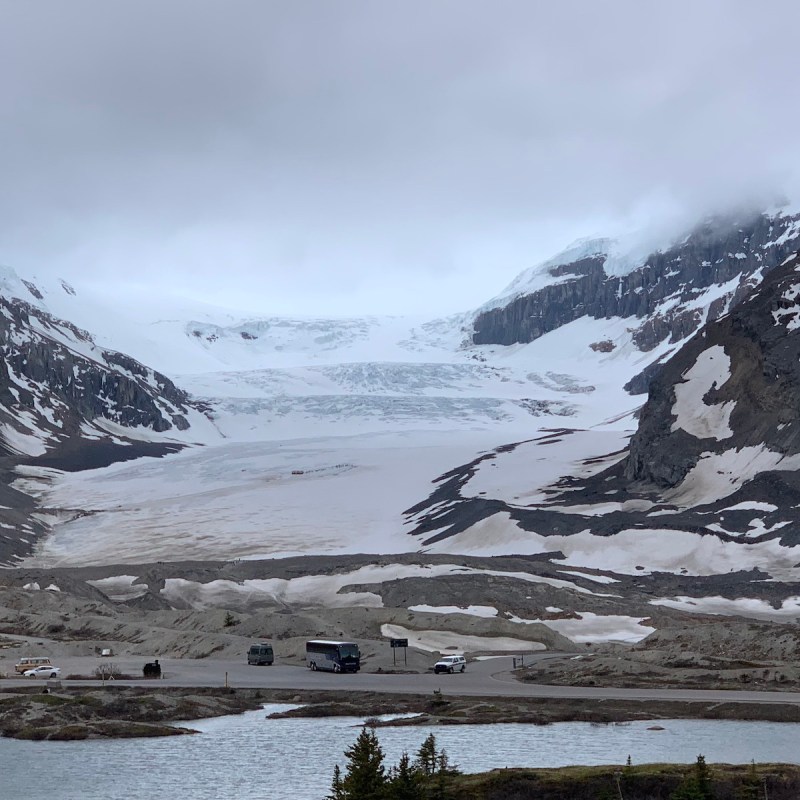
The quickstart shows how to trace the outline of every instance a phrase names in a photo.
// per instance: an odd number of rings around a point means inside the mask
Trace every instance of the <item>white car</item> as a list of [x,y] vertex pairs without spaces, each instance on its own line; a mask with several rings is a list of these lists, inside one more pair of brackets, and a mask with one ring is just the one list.
[[464,672],[466,667],[466,658],[462,655],[449,655],[441,658],[434,666],[434,671],[436,674],[443,672],[453,673],[457,671],[460,672]]
[[33,678],[39,677],[44,678],[56,678],[60,676],[60,668],[52,666],[41,665],[23,672],[23,676]]

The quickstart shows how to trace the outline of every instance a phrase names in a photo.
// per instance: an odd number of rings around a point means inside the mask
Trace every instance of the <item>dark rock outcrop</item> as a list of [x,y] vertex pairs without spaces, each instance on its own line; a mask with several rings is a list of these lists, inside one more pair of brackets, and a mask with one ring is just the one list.
[[[630,453],[625,466],[625,478],[664,487],[675,487],[698,462],[701,455],[751,447],[764,448],[784,456],[800,453],[800,328],[796,327],[800,319],[800,258],[796,257],[771,272],[762,285],[724,318],[708,325],[668,362],[651,385],[648,400],[641,412],[639,428],[631,440]],[[713,413],[715,408],[727,407],[730,411],[727,425],[730,435],[701,437],[686,431],[676,417],[676,390],[702,355],[711,353],[712,348],[730,361],[729,377],[720,385],[710,388],[694,411],[698,415]]]
[[[760,279],[796,249],[800,230],[800,216],[753,214],[748,216],[709,221],[695,229],[686,239],[663,251],[655,252],[643,259],[641,265],[623,275],[606,274],[607,242],[598,243],[598,252],[568,263],[551,266],[546,270],[553,282],[531,293],[521,293],[500,307],[483,310],[474,320],[473,344],[501,344],[526,343],[584,316],[600,319],[615,317],[640,319],[632,340],[645,353],[667,340],[677,344],[687,338],[706,322],[715,320],[738,303]],[[649,376],[643,374],[630,387],[630,391],[645,391]],[[702,297],[708,288],[720,286],[719,296]]]
[[144,427],[156,432],[187,429],[187,395],[163,375],[122,354],[98,349],[87,332],[22,301],[0,299],[0,417],[21,434],[38,436],[45,446],[53,446],[79,433],[82,424],[101,418],[126,428]]

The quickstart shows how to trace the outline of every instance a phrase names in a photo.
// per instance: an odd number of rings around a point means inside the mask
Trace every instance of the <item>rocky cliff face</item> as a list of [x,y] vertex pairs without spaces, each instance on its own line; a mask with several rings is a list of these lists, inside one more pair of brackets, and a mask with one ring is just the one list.
[[23,301],[0,298],[0,414],[4,424],[2,436],[7,452],[40,455],[82,432],[89,438],[110,434],[102,428],[102,423],[109,422],[131,431],[132,438],[138,438],[132,429],[147,428],[154,432],[187,429],[187,396],[167,378],[124,355],[96,348],[88,333]]
[[[609,240],[598,240],[597,246],[564,263],[550,263],[539,271],[533,292],[520,285],[507,302],[480,312],[474,320],[474,344],[503,344],[526,343],[586,315],[598,319],[614,317],[636,318],[633,341],[641,351],[650,351],[663,342],[680,343],[706,322],[718,318],[737,303],[771,270],[796,249],[800,230],[800,215],[764,214],[708,221],[672,247],[646,256],[635,267],[618,270],[609,269]],[[628,387],[633,392],[645,391],[650,378],[658,369],[652,369]]]
[[188,415],[193,412],[186,395],[165,377],[125,355],[97,348],[89,334],[68,322],[57,319],[45,311],[22,300],[0,297],[0,563],[7,564],[32,552],[37,537],[48,528],[43,519],[60,513],[58,509],[40,509],[15,483],[20,476],[18,467],[45,467],[74,470],[99,467],[144,455],[160,455],[182,447],[173,436],[189,428]]
[[748,454],[743,471],[760,459],[766,467],[793,464],[792,469],[800,468],[800,460],[794,459],[800,452],[800,258],[795,256],[769,274],[763,284],[737,305],[730,314],[703,329],[666,364],[651,386],[648,400],[641,412],[639,428],[632,438],[624,475],[627,479],[663,488],[677,487],[700,463],[734,459],[732,454]]

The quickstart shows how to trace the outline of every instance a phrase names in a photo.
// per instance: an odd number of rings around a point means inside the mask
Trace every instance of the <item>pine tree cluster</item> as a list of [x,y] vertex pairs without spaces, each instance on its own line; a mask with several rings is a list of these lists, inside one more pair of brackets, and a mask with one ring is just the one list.
[[339,767],[335,767],[330,793],[326,800],[445,800],[447,796],[447,779],[458,773],[458,769],[450,764],[446,752],[437,748],[435,736],[431,734],[427,737],[413,759],[405,752],[397,764],[387,769],[384,765],[384,754],[374,730],[364,727],[353,745],[345,751],[347,762],[344,774]]

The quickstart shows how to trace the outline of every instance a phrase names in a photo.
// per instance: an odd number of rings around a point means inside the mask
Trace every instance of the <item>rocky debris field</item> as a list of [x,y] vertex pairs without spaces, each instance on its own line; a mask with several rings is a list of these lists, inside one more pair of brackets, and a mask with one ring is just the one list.
[[520,678],[528,682],[578,686],[663,687],[749,689],[770,691],[789,690],[796,691],[800,683],[800,631],[796,625],[756,622],[739,619],[716,620],[708,618],[691,626],[661,629],[632,647],[608,646],[595,648],[591,653],[548,659],[520,672]]
[[[20,656],[47,655],[56,665],[68,659],[89,659],[91,670],[108,661],[99,654],[109,649],[120,662],[139,665],[154,658],[242,660],[252,641],[271,640],[278,664],[301,666],[308,638],[336,638],[359,642],[363,672],[427,672],[441,653],[463,650],[470,658],[495,652],[555,654],[518,674],[524,681],[590,686],[762,689],[796,689],[800,683],[800,630],[793,624],[694,614],[647,604],[647,593],[656,581],[681,582],[681,576],[640,576],[613,583],[613,593],[580,572],[569,575],[581,592],[570,588],[548,560],[535,557],[480,558],[408,554],[389,557],[364,556],[316,557],[254,562],[195,562],[78,569],[0,570],[0,674],[12,675]],[[574,623],[591,606],[589,618],[636,619],[631,615],[650,612],[639,629],[654,631],[634,645],[572,641],[534,618],[561,625]],[[169,581],[190,582],[201,588],[197,607],[171,607],[159,590]],[[247,586],[309,578],[308,591],[247,600]],[[398,662],[387,640],[391,636],[409,637],[411,645]],[[398,577],[381,582],[358,582],[383,569],[398,570]],[[454,562],[466,572],[435,574],[445,564]],[[207,587],[232,586],[235,594],[215,596]],[[327,594],[314,594],[316,587],[330,583]],[[412,569],[411,577],[403,577],[402,569]],[[721,591],[721,577],[712,591]]]
[[95,690],[71,689],[54,689],[38,686],[29,690],[14,690],[0,693],[0,735],[11,738],[35,740],[74,740],[96,738],[123,738],[191,734],[191,729],[167,724],[173,721],[205,718],[241,712],[258,708],[262,701],[255,692],[227,690],[179,689],[163,691],[126,687]]

